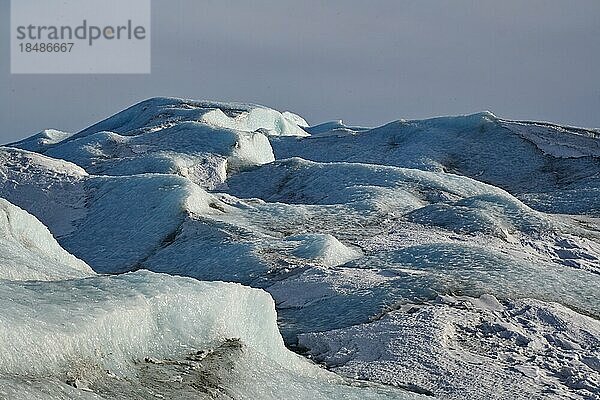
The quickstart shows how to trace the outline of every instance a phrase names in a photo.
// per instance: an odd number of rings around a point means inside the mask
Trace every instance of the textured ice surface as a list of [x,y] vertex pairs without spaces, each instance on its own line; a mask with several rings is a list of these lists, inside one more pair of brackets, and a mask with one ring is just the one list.
[[0,197],[0,279],[9,280],[48,280],[73,278],[89,276],[94,274],[90,267],[61,248],[47,228],[33,216]]
[[517,399],[596,399],[600,388],[599,350],[600,342],[600,322],[557,304],[528,299],[499,302],[495,297],[487,295],[476,298],[444,296],[431,305],[407,305],[401,310],[394,311],[371,323],[328,332],[300,335],[300,344],[309,348],[313,357],[345,375],[407,387],[417,388],[441,398],[462,399],[508,398]]
[[143,133],[133,136],[123,136],[117,133],[102,131],[59,144],[47,150],[44,154],[74,162],[82,166],[91,173],[113,175],[126,175],[146,173],[165,173],[182,175],[197,183],[212,189],[226,179],[228,170],[237,170],[273,161],[274,157],[269,141],[263,133],[236,131],[228,129],[216,128],[209,124],[196,122],[182,122],[162,129]]
[[178,278],[146,272],[137,272],[113,277],[95,277],[62,281],[28,283],[4,281],[0,287],[0,300],[4,309],[0,321],[0,396],[7,398],[191,398],[257,398],[266,399],[339,398],[372,399],[395,398],[417,398],[409,393],[376,386],[359,386],[323,370],[286,349],[277,328],[274,304],[266,292],[233,284],[200,282],[187,278]]
[[89,175],[81,167],[69,162],[48,157],[27,151],[4,147],[0,147],[0,196],[28,211],[42,221],[44,225],[49,227],[54,235],[59,237],[73,231],[76,222],[86,214],[85,207],[86,197],[83,183]]
[[[40,151],[42,155],[12,148],[0,148],[0,195],[44,221],[61,245],[99,272],[118,273],[142,269],[205,280],[237,281],[270,292],[277,308],[277,321],[285,342],[308,352],[340,374],[394,385],[444,398],[598,398],[598,334],[600,271],[600,167],[597,131],[532,122],[500,120],[490,113],[416,121],[399,120],[374,129],[334,121],[310,127],[300,117],[258,106],[161,98],[145,101],[61,141],[35,136],[15,145]],[[322,386],[311,377],[273,364],[272,354],[228,337],[207,346],[211,355],[200,363],[189,351],[158,353],[139,363],[123,362],[135,375],[132,381],[106,379],[70,381],[78,390],[63,385],[1,377],[21,398],[54,389],[53,396],[152,397],[152,390],[169,398],[199,396],[261,398],[263,388],[273,398],[301,397],[306,387],[315,387],[309,398],[379,395],[383,389],[368,387],[362,393],[354,386]],[[94,277],[88,281],[110,295],[111,289],[139,276],[152,277],[152,298],[177,299],[176,307],[198,307],[202,283],[139,272],[115,277]],[[137,284],[115,290],[114,296],[138,303]],[[95,312],[111,308],[103,301]],[[264,313],[244,306],[244,313]],[[176,337],[187,338],[188,331],[176,332]],[[227,310],[236,319],[250,318]],[[226,284],[214,290],[227,293]],[[280,391],[290,386],[295,394]],[[86,281],[60,283],[69,286]]]
[[68,163],[20,150],[0,150],[0,157],[4,156],[6,161],[0,168],[9,179],[0,182],[0,195],[33,214],[46,224],[58,238],[62,246],[87,262],[98,272],[121,272],[132,269],[162,243],[183,221],[188,213],[192,211],[209,213],[214,210],[209,207],[211,195],[189,180],[179,176],[151,174],[110,177],[89,176],[80,168]]
[[215,211],[209,207],[211,195],[185,178],[172,175],[137,175],[120,177],[99,177],[89,180],[86,184],[86,190],[89,196],[86,217],[80,221],[75,231],[61,238],[61,243],[65,248],[86,261],[98,272],[122,272],[133,269],[142,260],[150,255],[166,241],[185,219],[188,213],[192,211],[210,213]]
[[38,152],[43,152],[49,147],[73,135],[74,134],[51,129],[47,129],[37,134],[25,139],[11,144],[11,146],[20,148],[26,150]]
[[283,115],[279,112],[263,106],[243,103],[230,103],[190,100],[174,98],[159,97],[146,100],[132,106],[78,133],[70,139],[76,139],[100,132],[105,131],[115,132],[127,136],[134,136],[144,132],[155,131],[187,121],[202,122],[218,127],[250,132],[262,129],[274,135],[293,135],[306,136],[307,134],[296,122],[306,123],[289,114]]
[[548,123],[532,122],[502,121],[502,125],[510,129],[536,145],[540,150],[549,155],[562,158],[600,157],[600,147],[597,142],[600,137],[600,131],[577,128],[564,127]]
[[[283,138],[272,141],[277,159],[296,157],[322,162],[341,161],[371,163],[461,174],[506,189],[519,198],[527,199],[527,204],[542,210],[565,213],[573,211],[598,215],[598,189],[600,185],[600,164],[598,160],[598,131],[536,123],[517,123],[498,119],[490,113],[481,113],[472,115],[455,117],[442,117],[418,121],[401,120],[370,130],[352,129],[336,134],[327,134],[328,129],[320,129],[319,134],[306,138]],[[330,132],[335,132],[338,128],[334,126]]]
[[12,145],[19,148],[42,152],[50,156],[74,162],[93,174],[122,175],[149,173],[165,173],[182,175],[203,186],[211,189],[225,181],[228,172],[275,160],[266,135],[309,135],[297,124],[306,125],[306,121],[292,113],[281,114],[277,111],[256,105],[232,103],[202,102],[170,98],[153,98],[135,105],[88,128],[73,135],[66,134],[56,131],[46,131]]

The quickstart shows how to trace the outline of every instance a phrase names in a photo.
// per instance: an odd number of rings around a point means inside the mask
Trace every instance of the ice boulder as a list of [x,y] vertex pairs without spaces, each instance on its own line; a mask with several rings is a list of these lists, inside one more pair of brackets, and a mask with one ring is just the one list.
[[324,264],[331,267],[341,265],[358,258],[362,255],[358,249],[351,248],[345,245],[332,235],[328,234],[306,234],[287,237],[286,240],[298,243],[297,247],[292,253],[298,257]]

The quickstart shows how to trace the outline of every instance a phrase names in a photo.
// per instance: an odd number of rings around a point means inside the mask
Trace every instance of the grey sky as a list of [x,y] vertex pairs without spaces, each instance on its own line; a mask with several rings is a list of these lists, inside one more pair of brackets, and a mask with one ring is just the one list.
[[400,118],[421,118],[438,115],[459,114],[488,110],[507,118],[538,119],[589,127],[600,127],[600,0],[458,0],[450,1],[410,0],[310,0],[306,1],[270,0],[245,1],[209,0],[153,0],[152,35],[152,75],[9,75],[9,0],[0,0],[1,29],[0,88],[0,143],[28,136],[45,128],[76,131],[141,99],[161,95],[215,100],[254,102],[299,113],[312,123],[339,118],[354,124],[377,125]]

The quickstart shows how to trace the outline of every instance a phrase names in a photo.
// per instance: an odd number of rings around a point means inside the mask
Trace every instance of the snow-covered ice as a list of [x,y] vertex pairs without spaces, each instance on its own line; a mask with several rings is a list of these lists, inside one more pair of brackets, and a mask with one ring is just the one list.
[[11,144],[11,146],[20,148],[26,150],[38,152],[43,152],[49,147],[59,142],[64,140],[73,134],[53,129],[46,129],[39,133],[23,140]]
[[73,231],[75,223],[86,214],[85,206],[86,198],[83,182],[87,179],[88,175],[84,169],[72,163],[44,156],[36,153],[0,146],[0,196],[26,210],[41,220],[44,225],[49,226],[53,234],[59,237]]
[[98,276],[84,263],[62,249],[45,226],[33,216],[0,198],[0,301],[3,311],[0,319],[0,397],[14,399],[82,398],[216,398],[224,397],[277,399],[281,398],[300,399],[306,398],[407,399],[418,398],[409,392],[376,385],[361,385],[323,370],[286,349],[277,327],[274,301],[263,291],[231,283],[205,282],[142,271],[114,276]]
[[0,249],[0,279],[9,280],[52,280],[85,277],[95,274],[91,268],[86,264],[61,248],[47,228],[35,217],[0,197]]
[[298,123],[305,125],[306,121],[290,113],[284,114],[272,109],[258,105],[243,103],[229,103],[161,97],[157,97],[143,101],[124,110],[75,134],[71,139],[76,139],[100,132],[105,131],[115,132],[127,136],[135,136],[144,132],[155,131],[184,122],[191,121],[205,123],[218,127],[251,132],[263,129],[274,135],[290,135],[307,136],[307,134]]
[[[0,318],[0,396],[15,398],[152,398],[157,395],[173,398],[409,398],[422,394],[442,398],[550,398],[599,399],[600,176],[598,130],[558,126],[550,123],[503,120],[488,112],[418,121],[400,120],[375,128],[348,126],[339,120],[311,126],[300,116],[255,105],[158,98],[146,100],[72,135],[49,130],[0,149],[0,199],[0,247],[0,302],[15,305]],[[333,375],[286,349],[286,345],[335,371]]]
[[79,396],[83,398],[213,398],[218,397],[278,399],[329,398],[381,399],[388,398],[417,398],[407,392],[373,385],[358,387],[350,381],[323,370],[286,349],[277,328],[274,304],[269,295],[260,290],[229,283],[204,282],[141,271],[112,277],[104,276],[46,282],[31,282],[3,281],[0,290],[0,300],[4,310],[0,319],[0,396],[7,398],[61,398]]
[[341,374],[411,388],[418,388],[424,393],[435,394],[441,398],[464,399],[508,398],[517,399],[582,399],[597,398],[600,387],[599,351],[600,339],[600,322],[557,304],[528,299],[499,301],[493,296],[485,295],[478,298],[443,296],[430,305],[407,305],[382,317],[375,322],[327,332],[300,335],[300,345],[309,348],[312,356]]

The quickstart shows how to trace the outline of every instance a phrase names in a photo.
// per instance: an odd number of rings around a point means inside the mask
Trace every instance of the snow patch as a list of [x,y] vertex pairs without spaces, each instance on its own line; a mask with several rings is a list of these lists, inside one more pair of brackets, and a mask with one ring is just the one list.
[[[244,113],[231,117],[227,116],[221,109],[214,109],[203,114],[200,120],[209,124],[221,127],[249,132],[253,132],[259,130],[263,130],[270,135],[277,136],[306,136],[308,135],[296,122],[273,110],[261,107],[255,107]],[[300,123],[306,124],[305,120]]]

